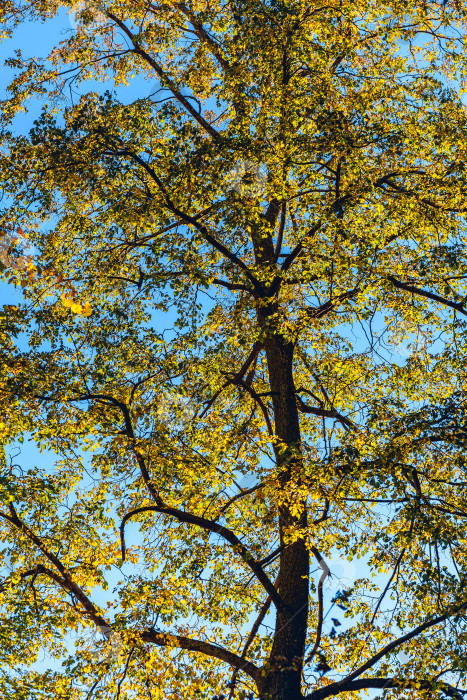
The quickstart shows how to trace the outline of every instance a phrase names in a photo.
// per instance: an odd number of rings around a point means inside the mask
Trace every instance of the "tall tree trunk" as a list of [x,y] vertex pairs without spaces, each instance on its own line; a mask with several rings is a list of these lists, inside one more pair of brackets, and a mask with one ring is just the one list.
[[[264,669],[265,673],[259,695],[266,700],[299,700],[303,697],[300,689],[307,628],[309,571],[309,554],[303,539],[298,539],[285,547],[281,554],[279,574],[279,592],[288,609],[284,612],[277,612],[274,639],[270,657]],[[300,429],[293,375],[293,344],[287,341],[279,334],[272,333],[265,341],[269,380],[274,409],[275,431],[278,442],[276,453],[282,487],[286,487],[291,479],[299,481],[303,464],[300,441]],[[286,543],[287,530],[306,527],[306,503],[294,504],[300,506],[300,513],[292,515],[290,502],[280,503],[278,513],[279,521],[280,545]]]

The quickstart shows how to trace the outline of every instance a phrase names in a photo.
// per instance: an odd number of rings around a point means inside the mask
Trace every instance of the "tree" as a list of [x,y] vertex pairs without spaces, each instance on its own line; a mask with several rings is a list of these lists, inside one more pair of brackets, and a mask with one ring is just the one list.
[[[464,2],[344,0],[329,4],[279,0],[156,3],[145,0],[106,0],[75,8],[75,25],[44,61],[17,53],[8,63],[17,72],[2,108],[2,276],[24,294],[21,302],[3,305],[1,387],[3,456],[0,517],[5,567],[0,592],[2,608],[2,698],[258,698],[262,700],[349,700],[368,688],[399,698],[466,697],[467,515],[466,274],[467,117],[461,98],[465,83]],[[70,8],[57,0],[5,0],[0,10],[6,37],[21,22],[47,21]],[[32,97],[43,109],[29,134],[16,133],[14,118]],[[332,565],[338,555],[360,563],[358,578],[340,586]],[[13,448],[25,439],[45,451],[43,462]],[[154,86],[126,103],[117,86]],[[103,634],[97,652],[88,637],[97,627]],[[37,250],[34,259],[24,253],[25,237]],[[45,663],[42,650],[63,662]],[[104,91],[110,77],[117,90]]]

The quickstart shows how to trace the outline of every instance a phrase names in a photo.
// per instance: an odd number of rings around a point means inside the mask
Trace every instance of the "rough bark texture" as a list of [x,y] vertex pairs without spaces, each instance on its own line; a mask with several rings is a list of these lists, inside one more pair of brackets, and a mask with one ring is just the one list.
[[[298,539],[284,548],[281,554],[279,574],[279,591],[288,611],[277,613],[274,640],[271,653],[260,690],[261,698],[265,700],[298,700],[303,697],[300,689],[307,627],[309,571],[309,555],[303,539]],[[285,341],[281,335],[271,332],[265,343],[270,386],[274,405],[275,431],[279,443],[276,449],[276,456],[280,471],[281,482],[284,486],[292,477],[299,478],[302,465],[300,445],[300,430],[293,375],[293,344]],[[306,511],[304,503],[299,515],[292,515],[289,504],[280,504],[278,513],[281,545],[288,543],[286,537],[288,528],[302,528],[306,526]],[[267,316],[262,320],[267,322]]]

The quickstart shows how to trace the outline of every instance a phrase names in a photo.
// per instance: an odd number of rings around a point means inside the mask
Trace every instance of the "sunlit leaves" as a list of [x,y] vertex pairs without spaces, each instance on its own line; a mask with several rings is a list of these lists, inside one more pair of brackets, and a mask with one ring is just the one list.
[[[464,3],[354,0],[310,7],[306,2],[154,4],[145,1],[89,3],[82,7],[32,0],[25,16],[36,20],[77,9],[47,61],[18,54],[7,64],[17,72],[2,106],[1,187],[1,277],[21,299],[1,310],[0,441],[7,446],[0,479],[2,560],[2,654],[11,672],[0,678],[0,698],[122,698],[207,699],[230,693],[231,661],[187,649],[194,639],[239,654],[267,594],[248,564],[261,560],[272,584],[282,569],[279,594],[293,596],[307,578],[283,562],[303,541],[319,567],[311,575],[306,649],[288,659],[293,638],[281,643],[273,603],[245,657],[273,676],[295,668],[304,696],[349,673],[398,636],[448,610],[451,618],[412,638],[368,668],[368,674],[401,682],[395,694],[424,699],[437,678],[461,685],[465,678],[465,610],[453,611],[465,599],[467,484],[465,308],[466,288],[465,175],[467,115],[459,96],[465,88]],[[14,133],[13,114],[47,94],[41,114],[27,135]],[[242,669],[234,697],[271,697]],[[25,670],[22,664],[41,658],[42,650],[63,662],[60,672]],[[23,19],[23,5],[10,2],[1,8],[7,29]],[[323,611],[319,605],[321,567],[316,551],[328,561],[333,577],[325,577]],[[116,87],[146,85],[135,99],[107,89],[109,76]],[[336,605],[324,624],[317,654],[299,668],[315,643],[321,616]],[[306,593],[285,627],[291,628],[306,608]],[[228,528],[238,539],[233,547],[220,528]],[[340,565],[349,581],[337,581]]]

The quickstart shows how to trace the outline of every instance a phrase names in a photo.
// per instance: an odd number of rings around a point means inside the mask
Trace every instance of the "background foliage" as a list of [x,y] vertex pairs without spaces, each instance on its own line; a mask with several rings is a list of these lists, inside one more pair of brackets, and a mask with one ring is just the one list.
[[[1,436],[6,449],[2,458],[0,525],[4,564],[1,597],[1,698],[244,698],[351,700],[369,687],[399,698],[462,698],[466,692],[466,392],[466,114],[463,103],[465,67],[464,2],[342,0],[324,4],[302,0],[157,2],[119,0],[71,7],[55,0],[6,0],[0,8],[5,38],[23,22],[36,22],[40,32],[57,13],[73,12],[72,27],[45,60],[18,52],[8,61],[16,76],[2,105],[1,183],[2,276],[22,291],[23,302],[2,306]],[[359,564],[360,578],[340,587],[331,562],[340,556]],[[17,133],[14,120],[33,98],[43,109],[29,134]],[[150,96],[124,103],[118,89],[144,77],[152,87]],[[10,448],[27,438],[46,453],[41,468]],[[331,604],[336,618],[322,619]]]

